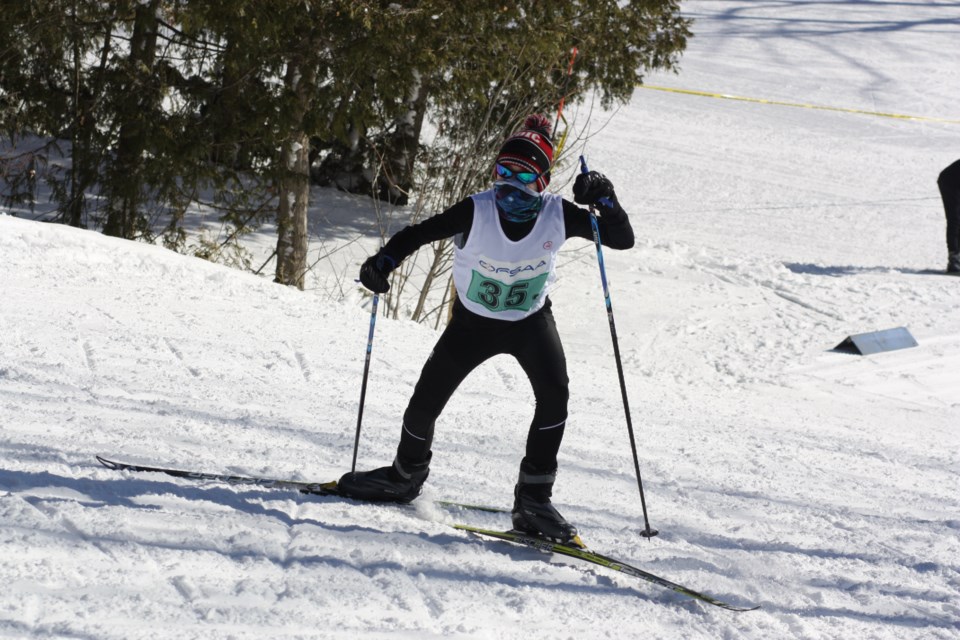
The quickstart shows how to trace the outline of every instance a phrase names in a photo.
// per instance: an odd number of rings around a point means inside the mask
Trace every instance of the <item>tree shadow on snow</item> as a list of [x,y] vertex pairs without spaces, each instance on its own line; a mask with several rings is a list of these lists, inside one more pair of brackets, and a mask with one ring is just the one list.
[[[90,508],[120,507],[166,515],[173,520],[182,515],[160,504],[156,500],[179,499],[198,508],[210,503],[231,508],[246,515],[266,516],[277,520],[286,526],[311,525],[344,531],[363,531],[363,527],[351,525],[338,527],[309,518],[295,517],[285,511],[267,506],[262,501],[285,500],[295,502],[298,506],[323,499],[317,496],[301,495],[294,491],[231,487],[212,482],[183,485],[158,477],[126,477],[113,471],[117,479],[71,478],[48,472],[12,471],[0,469],[0,490],[6,490],[46,513],[40,506],[61,503],[75,503]],[[191,546],[185,545],[170,545],[174,548],[202,550],[217,550],[201,545]],[[129,542],[132,538],[119,536],[115,540]],[[380,533],[377,529],[366,528],[369,532]],[[83,537],[106,539],[95,535]],[[145,545],[153,542],[137,540]]]
[[[846,0],[840,3],[821,0],[779,0],[775,2],[760,3],[738,6],[718,12],[713,19],[726,23],[728,32],[735,33],[733,26],[745,23],[754,23],[744,32],[755,38],[806,38],[858,33],[893,32],[943,26],[954,26],[956,22],[955,18],[940,16],[904,20],[900,12],[887,19],[877,12],[887,7],[897,7],[906,4],[901,0]],[[818,16],[810,18],[790,13],[790,9],[806,5],[824,5],[833,9],[833,17]],[[764,15],[755,15],[758,9],[768,9],[774,6],[780,10],[776,16]],[[850,7],[865,7],[874,11],[869,15],[861,12],[843,11],[843,5]]]
[[[283,500],[295,502],[297,507],[325,502],[342,503],[340,498],[302,495],[295,492],[208,484],[182,485],[164,478],[117,475],[116,479],[72,478],[49,472],[0,470],[0,489],[27,502],[51,522],[51,530],[62,531],[65,527],[71,535],[94,545],[131,544],[170,551],[215,553],[236,562],[251,559],[267,560],[281,567],[318,565],[328,567],[348,567],[370,576],[381,570],[410,572],[411,566],[379,558],[366,562],[336,552],[345,538],[388,536],[395,544],[397,536],[414,538],[442,548],[457,545],[479,546],[516,562],[508,571],[495,565],[478,573],[476,567],[460,568],[438,549],[435,562],[419,563],[414,569],[432,580],[497,582],[512,588],[534,588],[579,595],[605,593],[700,609],[698,603],[680,595],[639,584],[624,584],[625,580],[588,566],[581,566],[574,560],[549,558],[539,551],[453,532],[436,534],[414,529],[407,531],[385,530],[358,524],[335,524],[308,517],[296,517],[282,510],[265,505],[262,501]],[[342,536],[340,541],[334,540],[329,555],[322,552],[294,556],[286,552],[272,553],[261,547],[241,548],[224,536],[167,535],[149,524],[151,514],[173,522],[179,517],[195,514],[211,503],[249,515],[273,518],[287,527],[310,526],[320,530],[320,535]],[[556,567],[561,566],[592,575],[596,583],[585,584],[575,577],[548,583],[535,576],[529,579],[517,576],[527,571],[526,562],[546,563]],[[134,511],[121,516],[106,513],[101,519],[89,516],[79,519],[66,516],[61,506],[70,504],[95,509],[119,508]],[[165,503],[178,500],[190,508],[182,513],[173,510]],[[196,528],[196,518],[185,518],[183,532]],[[391,506],[358,504],[357,507],[404,509],[396,505]],[[101,525],[105,520],[114,523],[107,534]],[[417,518],[416,512],[410,508],[410,517]]]
[[836,277],[865,274],[890,274],[897,273],[911,275],[945,275],[945,271],[941,269],[915,269],[899,267],[876,266],[872,267],[852,265],[842,266],[827,266],[805,263],[784,263],[784,266],[792,272],[798,274]]

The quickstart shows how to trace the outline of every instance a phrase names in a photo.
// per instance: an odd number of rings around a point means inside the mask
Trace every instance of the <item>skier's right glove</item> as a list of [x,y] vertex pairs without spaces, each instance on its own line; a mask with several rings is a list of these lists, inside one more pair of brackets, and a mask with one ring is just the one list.
[[616,199],[613,185],[607,177],[597,171],[590,171],[586,173],[578,174],[573,185],[574,201],[579,204],[594,205],[600,204],[607,205]]
[[371,291],[377,294],[386,293],[390,288],[388,276],[396,266],[396,260],[381,251],[367,259],[361,267],[359,277],[362,284]]

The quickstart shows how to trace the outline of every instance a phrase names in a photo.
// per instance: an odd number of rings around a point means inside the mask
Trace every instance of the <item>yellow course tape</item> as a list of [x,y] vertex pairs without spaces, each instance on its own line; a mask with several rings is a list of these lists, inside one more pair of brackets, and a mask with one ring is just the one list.
[[932,117],[914,116],[901,114],[877,112],[864,110],[780,101],[693,90],[641,84],[640,88],[666,92],[756,103],[801,108],[841,112],[908,120],[960,124],[960,120],[956,120]]

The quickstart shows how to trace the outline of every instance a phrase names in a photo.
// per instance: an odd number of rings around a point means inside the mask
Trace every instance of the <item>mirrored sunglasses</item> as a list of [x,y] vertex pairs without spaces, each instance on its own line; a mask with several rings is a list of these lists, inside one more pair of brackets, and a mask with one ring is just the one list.
[[496,167],[496,173],[499,179],[515,179],[523,184],[531,184],[537,181],[543,174],[539,174],[528,171],[515,171],[497,162]]

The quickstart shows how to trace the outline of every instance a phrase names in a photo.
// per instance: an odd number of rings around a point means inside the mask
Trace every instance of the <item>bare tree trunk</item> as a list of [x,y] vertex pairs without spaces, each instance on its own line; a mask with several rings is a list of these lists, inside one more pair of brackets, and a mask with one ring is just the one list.
[[209,101],[209,118],[214,128],[214,142],[210,151],[211,159],[234,169],[248,168],[247,153],[241,148],[239,143],[230,139],[236,132],[245,81],[239,68],[240,48],[237,43],[238,37],[234,30],[226,33],[226,42],[222,56],[222,73],[215,97]]
[[147,132],[150,125],[149,119],[158,98],[152,77],[156,54],[157,38],[159,26],[157,12],[161,0],[150,0],[148,4],[137,4],[133,32],[130,43],[130,51],[126,65],[129,76],[127,90],[138,96],[121,115],[118,145],[110,180],[110,195],[103,234],[133,239],[138,231],[138,208],[141,203],[143,154],[146,148]]
[[[294,125],[282,146],[277,191],[279,200],[277,216],[278,229],[276,282],[303,289],[307,267],[309,188],[309,137],[303,128],[304,117],[309,110],[316,81],[316,66],[310,63],[305,56],[298,54],[290,59],[285,77],[286,86],[296,98],[292,113]],[[307,51],[315,51],[320,42],[306,41]]]
[[409,201],[409,195],[414,186],[414,168],[419,146],[419,140],[426,111],[429,91],[426,83],[419,76],[416,85],[411,88],[407,101],[408,111],[397,121],[394,132],[387,141],[383,162],[384,176],[380,182],[380,198],[393,204],[406,205]]
[[[99,65],[92,75],[94,81],[91,86],[83,86],[83,61],[80,48],[81,29],[75,28],[73,35],[74,85],[74,120],[71,130],[71,158],[70,191],[65,207],[64,217],[67,224],[76,227],[84,227],[84,214],[86,210],[86,191],[96,180],[102,157],[102,150],[94,148],[94,136],[96,128],[95,111],[97,103],[103,93],[103,84],[112,48],[112,24],[105,29],[103,44],[100,53]],[[77,20],[75,6],[73,20],[76,27]]]
[[303,132],[299,132],[284,143],[281,153],[283,165],[277,191],[279,199],[277,218],[278,224],[277,262],[275,282],[293,286],[303,290],[306,270],[308,238],[307,228],[309,199],[309,163],[308,159],[309,139]]

